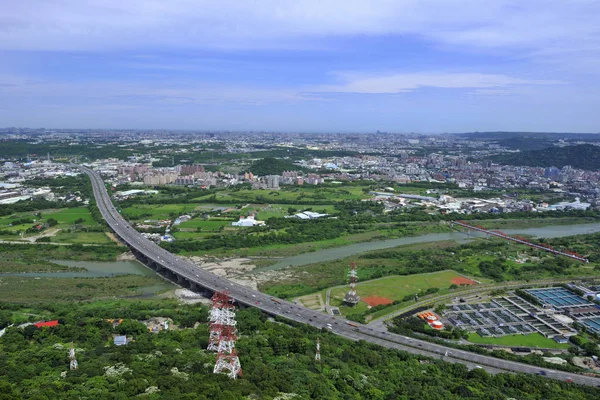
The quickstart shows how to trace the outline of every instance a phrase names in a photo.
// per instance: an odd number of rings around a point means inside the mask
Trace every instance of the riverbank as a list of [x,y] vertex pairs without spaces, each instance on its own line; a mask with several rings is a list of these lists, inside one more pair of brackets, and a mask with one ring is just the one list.
[[[332,261],[370,251],[386,249],[404,245],[446,241],[451,241],[459,243],[465,243],[476,238],[485,238],[483,234],[472,232],[470,236],[458,231],[429,234],[424,235],[360,243],[317,251],[281,259],[273,264],[257,268],[251,272],[257,273],[307,265],[319,262]],[[591,224],[571,225],[553,225],[519,229],[505,229],[504,233],[544,238],[555,238],[600,232],[600,222]]]

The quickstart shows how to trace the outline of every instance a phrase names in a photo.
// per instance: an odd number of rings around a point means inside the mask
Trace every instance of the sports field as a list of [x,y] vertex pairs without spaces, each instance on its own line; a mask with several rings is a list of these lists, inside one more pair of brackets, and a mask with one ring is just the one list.
[[[361,302],[349,312],[359,313],[365,311],[368,307],[383,304],[390,304],[395,301],[400,300],[409,295],[419,295],[425,293],[427,289],[434,288],[438,288],[442,293],[453,284],[476,284],[476,282],[466,278],[454,271],[449,270],[430,273],[401,276],[394,276],[363,282],[357,283],[357,292],[361,298]],[[348,287],[335,288],[331,292],[331,305],[340,305],[346,292],[348,291]],[[347,310],[342,309],[343,313]]]

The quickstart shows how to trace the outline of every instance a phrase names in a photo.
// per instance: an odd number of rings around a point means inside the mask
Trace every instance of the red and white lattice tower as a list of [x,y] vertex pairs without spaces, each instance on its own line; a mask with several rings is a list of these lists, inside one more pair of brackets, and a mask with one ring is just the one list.
[[360,300],[360,298],[357,294],[356,289],[356,285],[358,278],[357,268],[355,262],[352,263],[352,268],[348,274],[350,278],[350,290],[346,294],[344,298],[344,302],[348,304],[353,306],[357,304]]
[[71,346],[69,350],[70,368],[70,370],[74,370],[78,368],[78,363],[75,357],[75,350],[73,346],[73,343],[71,343]]
[[242,371],[240,363],[235,347],[235,343],[237,339],[237,334],[234,307],[230,298],[227,292],[218,292],[212,297],[213,305],[209,314],[210,326],[210,334],[208,350],[217,351],[218,353],[213,373],[219,373],[226,372],[228,376],[234,379],[238,376],[242,376]]
[[316,347],[315,360],[316,362],[320,362],[321,361],[320,346],[320,342],[317,338]]
[[236,325],[235,314],[233,311],[233,305],[230,300],[228,294],[225,292],[216,292],[212,298],[212,306],[209,314],[210,330],[209,343],[207,349],[211,351],[218,351],[219,343],[224,327]]

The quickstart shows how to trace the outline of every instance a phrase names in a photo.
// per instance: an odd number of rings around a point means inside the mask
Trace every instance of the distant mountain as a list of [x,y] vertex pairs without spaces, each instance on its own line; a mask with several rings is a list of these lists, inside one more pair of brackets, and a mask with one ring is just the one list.
[[496,143],[504,147],[515,150],[528,151],[535,150],[539,150],[551,147],[553,147],[553,141],[547,140],[543,138],[539,137],[534,138],[527,136],[518,136],[509,138],[497,140]]
[[514,165],[545,167],[555,166],[560,168],[569,165],[575,168],[590,170],[596,170],[600,169],[600,147],[587,144],[562,147],[555,147],[509,154],[503,154],[489,157],[490,160],[503,164]]
[[570,133],[548,132],[514,132],[499,131],[495,132],[476,132],[456,134],[460,137],[472,140],[502,140],[514,138],[523,138],[542,139],[554,141],[562,139],[565,140],[575,140],[600,141],[600,133],[593,134],[585,133]]
[[255,175],[261,176],[270,175],[281,175],[283,171],[301,170],[303,169],[294,164],[290,161],[268,157],[256,161],[249,167],[248,171],[252,172]]

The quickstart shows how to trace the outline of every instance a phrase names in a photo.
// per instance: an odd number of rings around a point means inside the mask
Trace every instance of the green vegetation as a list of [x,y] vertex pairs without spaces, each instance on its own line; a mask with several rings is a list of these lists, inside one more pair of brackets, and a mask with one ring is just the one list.
[[528,347],[551,348],[563,348],[561,349],[569,348],[569,344],[560,344],[553,340],[545,337],[538,333],[534,333],[526,335],[508,335],[500,337],[482,337],[476,333],[470,333],[467,340],[470,342],[478,344],[484,344],[504,346],[514,346],[516,347],[521,346]]
[[597,146],[586,144],[562,147],[553,147],[537,150],[519,152],[519,153],[504,154],[490,157],[493,161],[504,164],[513,165],[520,165],[544,167],[554,166],[560,168],[569,165],[575,168],[590,170],[595,170],[600,169],[600,150]]
[[109,237],[103,232],[87,232],[83,231],[75,232],[59,231],[56,236],[51,238],[52,242],[64,243],[101,244],[108,244],[113,243]]
[[[211,373],[216,355],[205,350],[208,340],[207,311],[204,307],[180,305],[174,302],[127,301],[84,304],[57,304],[27,307],[5,304],[0,306],[0,320],[4,323],[56,319],[60,320],[60,326],[48,328],[9,328],[0,341],[0,398],[60,399],[81,398],[128,399],[142,395],[147,398],[231,400],[236,399],[272,399],[284,393],[294,393],[296,399],[384,399],[401,398],[422,399],[443,398],[447,399],[480,398],[490,399],[523,398],[524,394],[533,399],[596,399],[599,393],[597,389],[526,375],[505,374],[491,375],[480,369],[468,371],[466,366],[429,359],[360,342],[356,343],[306,326],[292,326],[268,321],[266,316],[253,309],[238,311],[238,328],[241,334],[237,347],[244,373],[243,377],[234,380]],[[150,317],[168,317],[173,319],[174,329],[152,335],[139,321]],[[68,367],[68,350],[72,341],[80,368],[72,372]],[[113,346],[112,335],[125,334],[135,340],[126,346]],[[322,361],[319,365],[314,363],[314,346],[317,339],[321,342]],[[114,327],[107,322],[108,318],[125,318],[121,325]],[[154,394],[144,394],[151,386],[158,391]],[[196,321],[200,322],[197,328],[191,328]]]
[[313,206],[330,205],[344,201],[359,200],[372,197],[365,192],[361,186],[354,186],[324,185],[312,186],[307,185],[303,186],[284,186],[279,190],[253,190],[248,188],[240,187],[231,188],[226,190],[218,190],[198,197],[194,200],[201,202],[223,204],[248,204],[265,203],[297,205]]
[[75,271],[79,269],[60,265],[48,260],[42,259],[32,255],[24,255],[17,253],[4,253],[1,261],[0,262],[0,273],[12,273],[35,272],[45,272],[68,271]]
[[517,136],[498,140],[497,143],[501,146],[516,150],[527,151],[531,151],[545,149],[553,146],[552,141],[528,136],[524,135],[522,136]]
[[11,302],[17,302],[27,304],[68,302],[67,303],[94,299],[128,297],[143,294],[142,288],[163,284],[165,282],[158,277],[150,276],[128,275],[119,275],[114,277],[100,278],[52,278],[42,277],[34,278],[15,276],[0,276],[0,301]]
[[273,175],[281,175],[285,171],[302,170],[302,168],[294,164],[290,161],[281,159],[277,159],[272,157],[268,157],[256,161],[252,163],[250,167],[248,167],[248,171],[254,173],[252,174],[260,176]]
[[175,204],[149,205],[140,204],[121,209],[123,216],[135,221],[152,220],[158,220],[173,219],[183,214],[188,214],[192,212],[196,209],[196,206],[191,204]]
[[532,280],[555,277],[597,275],[600,261],[600,250],[597,245],[600,238],[600,234],[594,234],[552,239],[544,241],[558,249],[567,248],[588,256],[591,264],[585,264],[565,257],[555,256],[545,252],[499,239],[477,239],[470,243],[459,245],[454,242],[444,242],[402,246],[395,248],[367,252],[348,258],[286,269],[286,277],[264,282],[260,288],[267,293],[287,298],[301,296],[335,286],[347,284],[347,273],[350,263],[354,261],[358,264],[359,281],[363,281],[393,275],[409,275],[450,269],[478,280],[489,278],[500,282],[511,280]]
[[457,287],[453,280],[463,278],[462,276],[454,271],[441,271],[425,274],[419,274],[404,276],[392,276],[364,282],[357,283],[357,292],[361,297],[362,301],[354,307],[343,306],[343,301],[344,295],[348,291],[348,287],[335,288],[331,292],[330,306],[339,306],[340,310],[343,315],[349,315],[353,314],[356,316],[374,312],[385,308],[385,305],[368,308],[367,302],[374,296],[389,300],[391,304],[397,305],[406,304],[415,300],[415,296],[421,296],[434,293],[443,294],[449,292],[449,288],[453,285]]
[[[84,246],[80,244],[76,244],[69,246],[46,244],[39,245],[35,244],[14,244],[0,243],[0,252],[5,260],[11,257],[25,257],[32,261],[33,259],[52,260],[78,260],[101,261],[109,261],[113,260],[124,251],[123,247],[117,246],[116,244],[93,246]],[[0,265],[4,261],[0,258]]]

